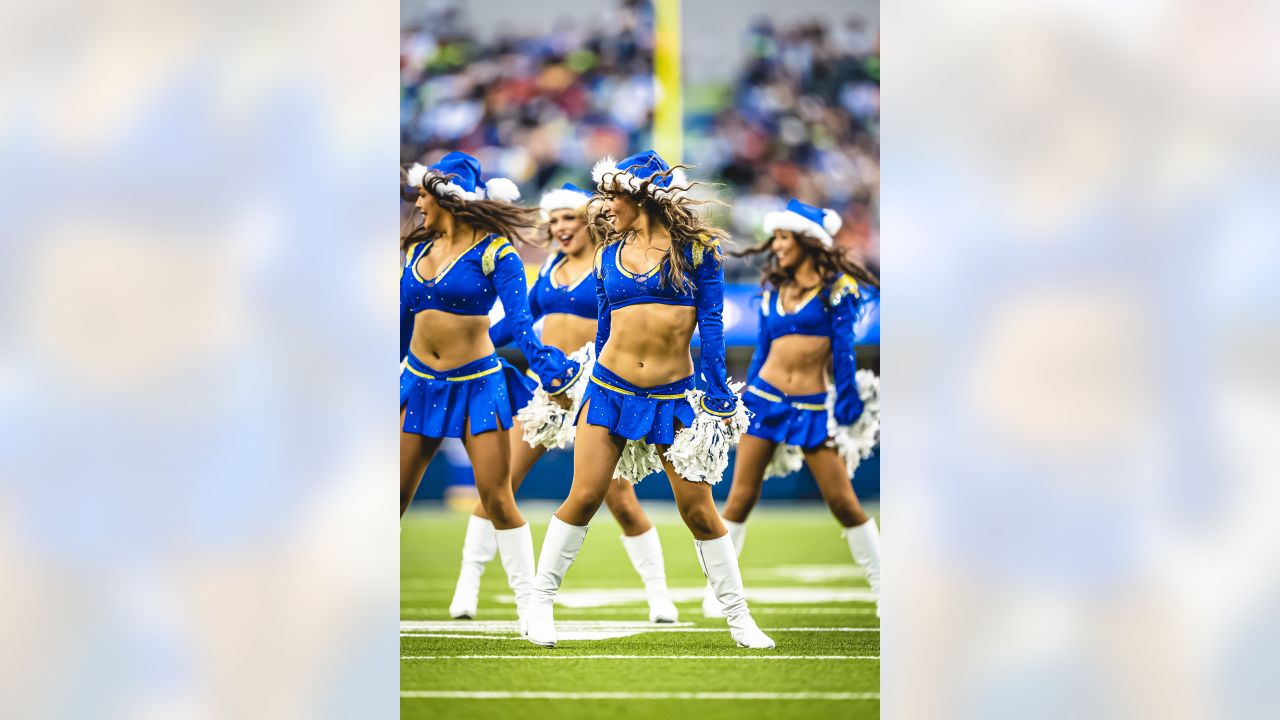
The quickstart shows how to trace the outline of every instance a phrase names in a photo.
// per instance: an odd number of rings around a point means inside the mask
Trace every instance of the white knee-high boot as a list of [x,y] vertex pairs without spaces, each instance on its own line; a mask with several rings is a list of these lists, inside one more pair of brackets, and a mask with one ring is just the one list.
[[727,535],[713,540],[695,542],[699,562],[722,607],[730,629],[731,636],[739,646],[758,649],[771,649],[775,647],[775,642],[760,630],[749,612],[736,555],[731,538]]
[[495,531],[499,556],[507,576],[509,586],[515,596],[520,627],[522,632],[527,625],[532,585],[535,567],[534,563],[533,544],[530,528],[527,523],[517,528]]
[[529,641],[545,647],[554,647],[557,641],[554,620],[553,604],[555,596],[569,568],[577,557],[589,528],[585,526],[576,526],[565,523],[553,514],[541,550],[529,608],[529,619],[526,636]]
[[625,535],[621,537],[623,545],[635,569],[644,583],[649,607],[649,621],[655,623],[676,623],[679,618],[678,610],[671,599],[666,580],[662,549],[656,527],[651,527],[647,532],[631,537]]
[[[708,584],[706,588],[702,605],[704,617],[711,618],[721,618],[725,616],[721,605],[712,586]],[[746,522],[740,523],[721,519],[728,530],[736,554],[740,556],[745,539]]]
[[875,518],[871,518],[864,524],[844,529],[843,532],[855,561],[863,568],[872,592],[875,597],[877,616],[880,612],[880,541],[877,524]]
[[487,564],[492,560],[497,552],[497,535],[491,521],[472,515],[469,518],[463,546],[461,568],[454,595],[449,607],[449,614],[456,619],[471,619],[476,618],[481,577]]

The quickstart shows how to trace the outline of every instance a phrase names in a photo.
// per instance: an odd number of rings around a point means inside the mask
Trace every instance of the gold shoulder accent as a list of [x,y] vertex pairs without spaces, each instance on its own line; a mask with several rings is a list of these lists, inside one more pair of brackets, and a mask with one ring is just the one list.
[[413,264],[417,252],[423,243],[421,241],[411,244],[406,250],[405,262],[404,267],[407,268]]
[[857,283],[852,277],[846,274],[843,274],[833,283],[830,295],[830,305],[834,307],[840,303],[845,296],[851,296],[857,299],[860,295]]
[[706,235],[700,235],[698,240],[693,243],[692,250],[692,264],[694,268],[698,268],[709,252],[714,256],[714,249],[719,247],[720,243],[718,238],[711,238]]
[[515,251],[508,239],[504,237],[494,237],[489,242],[482,255],[482,270],[485,275],[492,274],[496,266],[496,261],[502,257]]
[[762,312],[765,317],[769,317],[770,313],[770,307],[771,303],[770,300],[771,296],[770,291],[765,290],[761,302],[761,306]]
[[602,278],[602,271],[603,253],[606,247],[606,244],[602,244],[596,248],[594,259],[594,271],[597,278]]

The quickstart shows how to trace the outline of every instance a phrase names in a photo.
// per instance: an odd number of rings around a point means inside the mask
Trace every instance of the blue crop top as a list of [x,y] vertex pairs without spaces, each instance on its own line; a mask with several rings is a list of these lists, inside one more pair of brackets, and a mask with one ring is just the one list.
[[[545,263],[528,295],[529,310],[533,321],[550,314],[567,314],[593,320],[597,320],[597,308],[593,282],[587,281],[591,274],[591,270],[567,285],[561,285],[554,279],[555,272],[568,258],[562,253],[556,253]],[[496,348],[512,341],[512,325],[505,316],[490,328],[490,337]]]
[[810,335],[830,338],[834,379],[836,391],[835,416],[837,424],[849,425],[856,421],[864,408],[855,384],[856,365],[854,351],[854,326],[862,296],[856,281],[848,275],[841,275],[827,288],[814,288],[793,311],[785,312],[780,292],[766,290],[761,301],[758,342],[748,373],[748,381],[755,378],[765,363],[773,340],[788,335]]
[[693,290],[686,292],[678,291],[665,281],[663,269],[666,261],[642,276],[623,269],[619,256],[621,243],[610,243],[597,250],[595,262],[595,290],[598,308],[596,351],[598,358],[611,332],[611,310],[636,304],[654,303],[695,307],[701,346],[700,386],[706,389],[701,408],[711,414],[723,417],[732,415],[736,406],[736,395],[728,388],[722,315],[723,307],[723,267],[710,249],[694,242],[686,252],[692,271]]
[[487,315],[499,297],[507,313],[511,335],[546,388],[554,387],[553,381],[559,379],[559,393],[567,387],[580,370],[578,364],[568,359],[559,349],[542,345],[533,332],[528,306],[524,266],[508,239],[489,234],[458,255],[431,278],[424,278],[419,274],[418,263],[430,247],[431,241],[414,244],[408,249],[401,280],[401,359],[407,354],[416,314],[426,310],[437,310],[460,315]]

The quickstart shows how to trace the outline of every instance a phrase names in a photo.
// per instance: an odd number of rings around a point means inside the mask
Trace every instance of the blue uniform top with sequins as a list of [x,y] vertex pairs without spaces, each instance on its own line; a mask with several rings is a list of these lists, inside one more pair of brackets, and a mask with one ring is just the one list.
[[[533,321],[550,314],[566,314],[593,320],[597,319],[597,306],[593,283],[587,281],[591,270],[566,285],[560,285],[554,276],[559,267],[567,261],[567,255],[557,252],[545,263],[528,295],[529,310]],[[496,348],[512,342],[512,324],[506,315],[490,328],[490,337]]]
[[559,349],[542,345],[534,334],[528,304],[524,266],[508,239],[489,234],[461,253],[430,278],[421,277],[417,264],[428,251],[432,241],[414,244],[408,248],[401,283],[401,358],[406,356],[412,333],[414,315],[425,310],[437,310],[460,315],[487,315],[497,299],[502,299],[512,339],[529,361],[531,368],[546,387],[553,387],[552,380],[562,380],[558,387],[565,387],[579,370],[578,364],[567,359]]
[[671,286],[665,279],[665,261],[642,275],[633,273],[624,268],[619,257],[621,243],[612,243],[597,249],[595,264],[595,287],[598,309],[596,352],[598,358],[611,331],[611,310],[636,304],[653,303],[695,307],[701,345],[700,384],[707,392],[702,402],[702,410],[717,416],[731,416],[736,406],[736,395],[728,388],[722,318],[724,287],[723,268],[712,249],[695,242],[684,252],[692,270],[689,278],[693,286],[691,290],[681,291]]
[[849,275],[842,275],[828,286],[815,288],[791,311],[784,310],[780,291],[766,290],[761,300],[758,341],[748,373],[748,382],[756,377],[766,361],[773,340],[788,335],[805,335],[830,338],[834,381],[836,391],[835,416],[837,424],[848,425],[856,421],[864,408],[856,387],[856,366],[854,350],[854,326],[861,298],[857,282]]

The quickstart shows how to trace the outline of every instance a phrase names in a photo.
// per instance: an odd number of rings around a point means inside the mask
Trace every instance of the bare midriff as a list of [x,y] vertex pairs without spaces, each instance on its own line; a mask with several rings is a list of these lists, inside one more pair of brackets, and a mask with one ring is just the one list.
[[819,393],[827,391],[827,372],[831,357],[830,339],[823,336],[799,335],[786,335],[772,341],[767,359],[759,372],[759,377],[783,393],[790,395],[802,395]]
[[612,310],[610,335],[597,359],[600,363],[624,379],[642,388],[653,387],[683,379],[694,373],[689,346],[696,323],[696,311],[693,307],[648,303],[632,305]]
[[568,354],[576,351],[588,343],[593,343],[595,339],[597,324],[595,319],[560,313],[545,315],[542,322],[541,340],[544,345],[555,347]]
[[489,335],[489,319],[487,315],[462,315],[436,310],[424,310],[415,316],[414,329],[410,344],[410,353],[435,370],[446,371],[495,353]]

